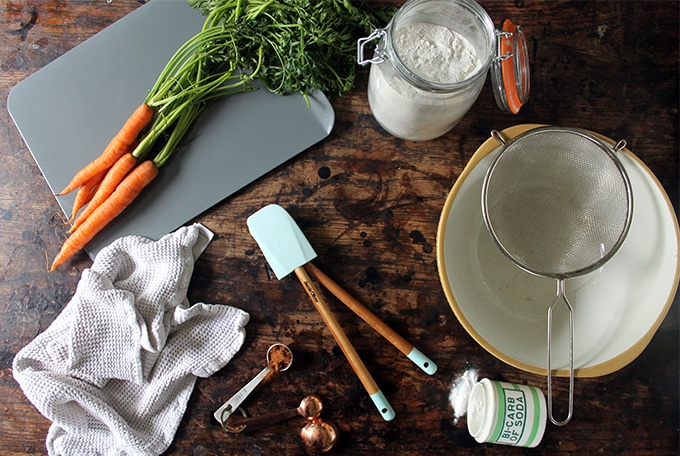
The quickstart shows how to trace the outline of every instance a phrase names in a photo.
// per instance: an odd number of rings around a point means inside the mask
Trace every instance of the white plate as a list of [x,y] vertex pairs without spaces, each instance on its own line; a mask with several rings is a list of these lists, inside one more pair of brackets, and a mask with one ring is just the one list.
[[[630,231],[620,250],[600,270],[566,281],[567,294],[574,308],[574,359],[575,375],[581,377],[601,376],[616,371],[634,360],[646,347],[667,313],[677,290],[680,267],[678,256],[680,237],[676,216],[665,192],[651,171],[628,149],[618,155],[629,174],[633,190],[634,212]],[[534,276],[520,270],[497,249],[484,225],[481,212],[481,189],[484,176],[499,144],[491,137],[476,152],[453,187],[444,206],[437,233],[437,256],[440,279],[449,304],[466,331],[490,353],[509,364],[525,371],[546,375],[547,327],[547,309],[555,297],[556,281]],[[552,364],[558,376],[568,375],[568,314],[559,303],[553,318]],[[512,138],[539,125],[518,125],[502,131],[507,137]],[[614,145],[611,139],[598,135],[602,139]]]

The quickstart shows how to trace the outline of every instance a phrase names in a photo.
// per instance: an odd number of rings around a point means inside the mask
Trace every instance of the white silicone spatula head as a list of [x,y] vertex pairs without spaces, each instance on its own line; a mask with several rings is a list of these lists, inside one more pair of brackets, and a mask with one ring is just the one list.
[[270,204],[251,215],[247,220],[247,225],[252,236],[260,247],[268,263],[279,280],[287,276],[297,268],[316,258],[317,254],[295,221],[285,209],[275,204]]

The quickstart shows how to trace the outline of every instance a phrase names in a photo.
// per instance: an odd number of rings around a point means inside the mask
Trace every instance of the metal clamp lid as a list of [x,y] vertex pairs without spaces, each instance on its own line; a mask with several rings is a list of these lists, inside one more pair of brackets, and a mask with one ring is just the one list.
[[528,101],[530,88],[530,69],[526,41],[521,27],[506,19],[503,24],[502,30],[497,30],[497,55],[492,64],[491,73],[495,98],[500,110],[517,114],[522,106]]
[[375,48],[375,53],[374,57],[369,59],[364,57],[365,51],[365,47],[368,42],[375,40],[382,40],[386,34],[386,29],[376,29],[367,37],[359,38],[357,41],[357,63],[361,65],[372,64],[381,64],[387,59],[384,49],[381,49],[379,45]]

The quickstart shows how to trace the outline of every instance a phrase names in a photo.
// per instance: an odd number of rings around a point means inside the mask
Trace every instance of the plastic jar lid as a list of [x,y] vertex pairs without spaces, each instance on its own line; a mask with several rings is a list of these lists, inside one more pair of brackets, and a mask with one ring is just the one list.
[[498,39],[497,57],[493,61],[491,74],[496,102],[501,110],[517,114],[522,106],[528,101],[530,88],[530,69],[526,41],[521,27],[506,19],[503,24],[502,30],[497,31]]

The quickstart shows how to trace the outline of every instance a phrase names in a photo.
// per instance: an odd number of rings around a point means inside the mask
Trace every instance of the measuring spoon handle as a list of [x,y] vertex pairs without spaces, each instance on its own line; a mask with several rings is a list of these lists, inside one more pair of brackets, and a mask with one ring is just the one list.
[[252,432],[267,426],[270,426],[295,417],[300,416],[298,409],[298,408],[275,412],[261,416],[249,417],[232,416],[227,423],[228,428],[236,432]]
[[268,375],[272,370],[271,366],[267,366],[225,403],[220,407],[217,410],[214,414],[215,418],[223,427],[229,417],[241,404],[248,396]]

